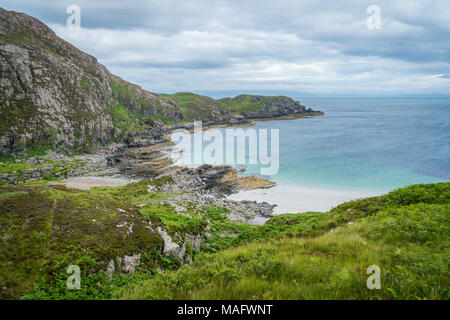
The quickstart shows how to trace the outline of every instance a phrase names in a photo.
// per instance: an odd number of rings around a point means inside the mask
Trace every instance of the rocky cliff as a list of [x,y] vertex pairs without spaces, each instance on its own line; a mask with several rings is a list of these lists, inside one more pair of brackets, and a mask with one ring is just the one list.
[[[49,144],[61,150],[89,150],[96,145],[119,140],[124,137],[127,130],[138,132],[143,130],[145,117],[165,117],[172,121],[179,121],[182,115],[175,104],[164,97],[152,94],[111,74],[93,57],[83,52],[56,36],[52,30],[34,18],[21,13],[10,12],[0,9],[0,109],[1,123],[0,134],[1,138],[0,145],[2,155],[28,148]],[[131,117],[128,113],[135,113],[136,117]],[[137,119],[140,115],[143,120]]]
[[190,121],[199,120],[221,122],[228,122],[239,121],[239,119],[255,119],[274,118],[293,115],[319,115],[323,113],[304,107],[300,102],[284,96],[266,96],[242,94],[232,98],[225,98],[217,100],[209,97],[186,92],[182,92],[166,96],[174,100],[179,105],[185,119]]
[[112,74],[92,56],[83,52],[60,38],[48,27],[36,19],[25,14],[0,9],[0,157],[30,149],[53,148],[63,152],[80,151],[91,151],[97,146],[115,142],[125,142],[138,135],[149,135],[156,128],[184,123],[194,120],[233,122],[236,117],[261,118],[312,112],[298,102],[286,97],[269,97],[242,95],[237,97],[218,100],[190,93],[180,93],[172,95],[162,95],[151,93]]

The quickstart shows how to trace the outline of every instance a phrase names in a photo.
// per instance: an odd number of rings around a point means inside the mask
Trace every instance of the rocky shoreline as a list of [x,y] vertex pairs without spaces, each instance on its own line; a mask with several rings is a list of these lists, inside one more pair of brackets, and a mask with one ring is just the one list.
[[[115,144],[99,149],[96,154],[90,155],[75,156],[76,161],[84,162],[84,166],[72,171],[69,177],[98,177],[108,179],[121,179],[127,181],[137,181],[147,179],[157,179],[167,176],[171,178],[171,183],[163,186],[160,191],[167,192],[176,192],[175,196],[165,200],[163,204],[175,207],[177,213],[183,214],[187,207],[194,203],[198,206],[206,206],[215,205],[229,210],[228,219],[232,221],[250,222],[259,218],[268,218],[273,216],[273,210],[275,206],[265,202],[247,201],[234,201],[225,198],[242,190],[249,190],[274,187],[275,183],[268,180],[252,176],[239,177],[237,170],[231,166],[227,165],[218,166],[204,165],[194,168],[179,167],[173,165],[174,161],[166,156],[161,150],[173,145],[169,134],[178,129],[193,130],[193,124],[186,125],[168,127],[160,126],[147,131],[145,135],[129,137],[127,144]],[[223,122],[209,122],[202,124],[203,131],[222,126],[227,127],[232,126],[253,125],[255,120],[243,117],[234,117],[235,121]],[[66,157],[56,154],[47,154],[54,160]],[[320,112],[312,112],[306,116],[322,115]],[[289,117],[295,117],[300,115],[292,115]],[[275,116],[274,120],[281,118]]]
[[[199,206],[215,206],[225,208],[229,211],[228,218],[232,221],[250,222],[256,219],[272,217],[274,206],[265,202],[247,201],[234,201],[225,198],[242,190],[252,190],[272,187],[276,184],[268,180],[253,176],[245,176],[239,175],[236,169],[228,165],[217,166],[203,165],[197,168],[189,168],[176,166],[173,159],[167,157],[166,153],[174,144],[170,138],[170,134],[178,129],[192,131],[194,127],[192,123],[183,125],[167,126],[155,120],[155,126],[146,128],[144,134],[134,135],[129,135],[124,143],[119,143],[97,148],[94,154],[77,155],[72,157],[50,150],[45,156],[19,160],[15,160],[12,164],[14,166],[23,164],[23,169],[0,172],[0,183],[7,184],[28,183],[40,180],[71,179],[65,183],[70,187],[88,189],[92,186],[108,186],[123,185],[124,181],[128,182],[158,179],[162,177],[171,177],[172,184],[163,187],[164,192],[175,192],[174,196],[161,203],[175,207],[180,214],[189,206],[195,203]],[[237,116],[228,121],[218,121],[202,123],[202,130],[210,130],[218,127],[245,126],[254,125],[255,120],[248,117]],[[323,114],[319,112],[311,112],[306,115],[294,114],[283,117],[309,117]],[[274,120],[282,118],[276,116]],[[263,121],[270,120],[266,117]],[[85,179],[77,180],[76,177]]]
[[[270,204],[223,202],[224,197],[239,190],[274,186],[272,182],[254,177],[241,178],[232,167],[223,166],[217,167],[207,166],[191,169],[175,167],[171,159],[164,157],[160,147],[170,145],[170,133],[177,129],[194,130],[194,120],[202,121],[203,129],[207,130],[215,127],[250,126],[257,120],[291,119],[315,116],[324,114],[306,107],[298,101],[286,96],[267,96],[242,94],[235,97],[218,99],[187,92],[160,94],[150,92],[113,74],[94,57],[82,51],[60,38],[48,27],[38,20],[25,14],[6,10],[0,8],[0,109],[1,118],[0,133],[0,158],[14,160],[1,166],[0,184],[15,184],[43,179],[52,180],[70,177],[93,176],[142,180],[171,176],[174,182],[171,187],[189,195],[189,199],[201,203],[217,199],[221,205],[229,207],[230,215],[238,220],[250,218],[256,215],[267,216],[271,214]],[[31,153],[43,154],[47,150],[56,150],[44,157],[51,160],[44,166],[17,163],[16,157],[29,158]],[[172,200],[182,205],[186,200],[182,197]],[[75,153],[84,155],[71,157]]]

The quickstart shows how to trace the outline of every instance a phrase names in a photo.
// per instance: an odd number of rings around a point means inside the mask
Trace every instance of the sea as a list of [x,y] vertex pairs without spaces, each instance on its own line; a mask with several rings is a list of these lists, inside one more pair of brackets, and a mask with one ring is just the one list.
[[[303,97],[291,96],[306,106],[324,112],[324,116],[286,120],[260,121],[253,127],[247,127],[242,129],[278,129],[279,135],[279,168],[275,175],[265,176],[279,185],[319,189],[357,191],[378,194],[385,193],[397,188],[418,183],[430,183],[450,181],[450,98],[383,98]],[[261,164],[243,164],[235,167],[247,169],[242,175],[254,175],[261,176]],[[223,152],[226,153],[231,144],[225,143]],[[180,142],[175,148],[185,148]],[[225,135],[225,128],[218,129]],[[232,145],[236,152],[237,144]]]

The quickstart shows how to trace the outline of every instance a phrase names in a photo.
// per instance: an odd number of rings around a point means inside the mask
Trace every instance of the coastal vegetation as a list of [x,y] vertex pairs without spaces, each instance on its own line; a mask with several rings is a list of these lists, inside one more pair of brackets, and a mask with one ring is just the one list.
[[[399,189],[382,196],[347,202],[327,212],[319,212],[279,215],[260,226],[228,221],[226,209],[212,206],[199,207],[194,204],[186,212],[178,213],[173,206],[160,203],[174,194],[162,190],[164,186],[171,183],[170,176],[161,179],[145,180],[120,187],[100,187],[85,191],[70,189],[43,181],[0,188],[0,226],[2,230],[0,269],[0,281],[4,287],[1,292],[1,298],[50,299],[347,299],[449,299],[449,281],[450,183],[415,185]],[[197,250],[185,245],[193,262],[162,254],[165,243],[157,233],[152,231],[163,227],[171,237],[204,234],[201,245]],[[135,254],[141,252],[141,260],[132,274],[117,271],[117,258]],[[66,286],[67,275],[65,268],[71,264],[81,266],[81,290],[69,290]],[[369,290],[366,285],[366,271],[369,265],[378,265],[381,270],[381,289]],[[105,271],[111,259],[116,265],[116,272],[110,278]],[[126,224],[133,225],[133,232],[127,232]]]
[[184,122],[191,122],[197,120],[209,121],[225,119],[230,116],[245,116],[257,118],[259,117],[263,118],[268,115],[275,117],[279,115],[286,115],[286,110],[282,110],[288,105],[292,113],[296,113],[300,110],[306,112],[306,108],[298,102],[293,102],[290,98],[283,96],[257,96],[246,94],[242,94],[232,98],[215,99],[205,96],[187,92],[181,92],[172,94],[163,95],[175,101],[179,105],[183,115]]
[[[219,253],[200,255],[193,264],[144,282],[125,286],[115,295],[120,298],[131,299],[448,299],[449,231],[450,194],[449,184],[417,185],[397,190],[385,196],[349,202],[337,207],[329,212],[278,216],[269,221],[266,226],[255,228],[253,234],[264,232],[264,240],[241,245]],[[374,264],[380,266],[382,283],[380,290],[369,290],[366,285],[366,268]]]
[[[161,169],[172,164],[171,160],[159,158],[162,154],[157,145],[171,145],[166,135],[177,128],[193,129],[188,124],[195,120],[207,121],[211,125],[249,124],[252,120],[317,115],[321,115],[289,97],[242,95],[232,98],[216,99],[192,93],[158,94],[149,92],[112,74],[94,58],[61,39],[49,28],[32,17],[0,8],[0,64],[4,67],[0,95],[0,299],[449,299],[449,242],[450,183],[412,185],[381,196],[345,202],[329,211],[279,215],[271,218],[262,226],[246,223],[256,212],[266,218],[273,207],[266,203],[227,203],[218,198],[236,191],[237,173],[231,167],[206,165],[193,170],[171,167],[172,174]],[[120,187],[93,187],[89,190],[69,189],[61,179],[74,169],[74,176],[97,173],[95,166],[106,176],[127,176],[140,180]],[[377,265],[381,270],[381,288],[372,290],[367,288],[367,267]],[[79,266],[81,283],[80,290],[67,287],[69,266]],[[239,188],[271,186],[271,182],[252,177],[239,179]],[[73,156],[96,151],[80,160]],[[182,182],[175,186],[176,174]]]

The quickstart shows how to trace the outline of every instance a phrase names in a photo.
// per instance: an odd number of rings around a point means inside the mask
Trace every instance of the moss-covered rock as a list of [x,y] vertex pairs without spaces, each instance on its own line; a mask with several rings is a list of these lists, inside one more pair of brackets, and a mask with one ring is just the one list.
[[[149,280],[124,286],[117,291],[115,297],[125,299],[350,299],[448,299],[450,293],[448,268],[450,261],[448,248],[450,243],[450,182],[440,184],[416,185],[399,189],[383,196],[348,202],[326,213],[307,213],[283,215],[272,218],[265,226],[236,225],[233,231],[239,234],[232,243],[233,247],[217,253],[203,253],[196,257],[195,262],[176,271],[167,272]],[[210,208],[209,216],[213,223],[211,234],[212,246],[227,248],[227,242],[219,243],[215,235],[219,229],[232,228],[223,218],[219,209]],[[367,281],[370,274],[368,267],[376,264],[380,268],[381,286],[374,291],[368,288]]]
[[[158,226],[164,226],[156,215],[142,216],[134,205],[111,196],[70,189],[60,186],[44,186],[38,187],[13,186],[0,188],[0,227],[1,233],[0,244],[0,298],[18,298],[27,293],[36,285],[43,282],[51,286],[60,274],[64,274],[67,267],[72,264],[79,265],[84,276],[105,271],[110,261],[127,256],[140,255],[139,269],[148,271],[158,266],[158,252],[162,251],[163,243],[160,236],[155,231]],[[118,268],[114,268],[118,273],[125,271]]]

